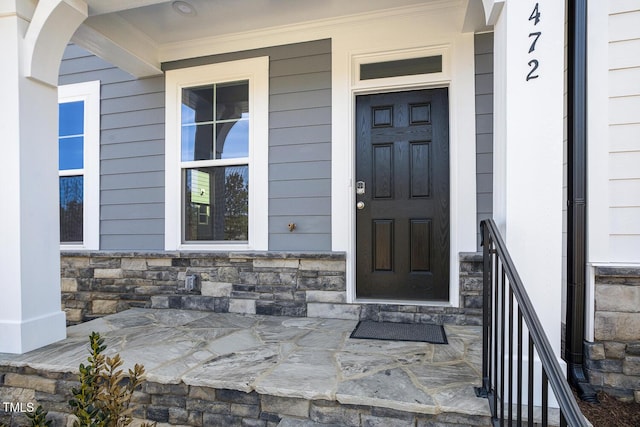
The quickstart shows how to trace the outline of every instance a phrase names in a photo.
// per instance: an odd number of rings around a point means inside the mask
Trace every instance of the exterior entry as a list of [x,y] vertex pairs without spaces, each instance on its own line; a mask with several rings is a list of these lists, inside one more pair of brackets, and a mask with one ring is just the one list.
[[449,301],[449,238],[450,234],[449,177],[448,90],[443,88],[357,96],[356,102],[356,293],[358,298],[402,300]]

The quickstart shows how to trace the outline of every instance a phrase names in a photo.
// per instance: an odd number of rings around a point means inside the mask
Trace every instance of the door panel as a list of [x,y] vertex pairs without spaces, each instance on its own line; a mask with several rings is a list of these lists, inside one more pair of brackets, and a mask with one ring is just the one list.
[[356,194],[356,201],[364,203],[356,211],[357,297],[399,300],[438,300],[445,301],[449,299],[449,165],[448,102],[447,89],[432,89],[360,96],[356,100],[356,181],[364,183],[364,194]]

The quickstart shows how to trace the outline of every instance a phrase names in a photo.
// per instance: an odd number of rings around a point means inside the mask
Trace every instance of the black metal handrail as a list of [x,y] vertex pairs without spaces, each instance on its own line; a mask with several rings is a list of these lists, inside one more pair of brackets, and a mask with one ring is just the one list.
[[[481,222],[484,276],[483,307],[483,335],[482,386],[477,389],[477,395],[488,397],[494,426],[514,425],[521,426],[523,422],[523,350],[523,320],[528,331],[527,412],[526,422],[530,426],[534,426],[534,348],[541,362],[541,426],[548,426],[549,421],[548,410],[548,385],[550,384],[560,409],[560,426],[580,427],[589,425],[580,410],[550,344],[497,227],[492,218]],[[514,317],[517,323],[517,335],[515,339],[518,353],[514,354]],[[516,367],[516,373],[514,378],[514,363]],[[505,370],[507,370],[507,377],[505,382]],[[517,305],[514,309],[514,298]]]

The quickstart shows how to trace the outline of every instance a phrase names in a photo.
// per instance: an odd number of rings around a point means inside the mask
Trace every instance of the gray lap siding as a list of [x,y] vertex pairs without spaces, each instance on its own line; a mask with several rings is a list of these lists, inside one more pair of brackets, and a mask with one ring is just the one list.
[[[331,40],[316,41],[191,59],[164,64],[163,69],[167,70],[261,56],[270,57],[269,130],[269,250],[331,250],[330,192],[331,162]],[[60,70],[59,85],[101,80],[100,175],[100,250],[162,250],[164,246],[164,143],[165,89],[163,76],[139,80],[78,47],[70,44],[65,53]],[[292,234],[286,225],[296,222],[296,230]]]
[[[261,56],[268,56],[270,60],[269,67],[269,250],[320,251],[331,250],[330,190],[331,186],[331,40],[315,41],[191,59],[163,64],[164,69],[169,70]],[[295,232],[289,232],[288,223],[296,223]]]
[[140,249],[164,249],[164,76],[139,80],[75,45],[70,45],[66,49],[60,69],[59,81],[61,85],[97,80],[101,81],[100,156],[100,248],[104,250]]
[[[190,59],[163,64],[163,70],[169,70],[261,56],[269,56],[269,250],[331,250],[331,40],[314,41]],[[61,63],[59,84],[67,84],[95,80],[101,80],[100,250],[162,250],[164,246],[164,152],[165,148],[164,111],[164,76],[137,79],[76,46],[70,44]],[[476,35],[475,43],[477,142],[477,206],[478,220],[491,215],[492,185],[492,61],[492,34]],[[288,223],[296,223],[295,232],[289,232]]]
[[[475,79],[476,133],[476,188],[477,224],[484,219],[492,217],[493,209],[493,77],[493,32],[475,35]],[[478,227],[477,242],[480,249],[480,236]]]

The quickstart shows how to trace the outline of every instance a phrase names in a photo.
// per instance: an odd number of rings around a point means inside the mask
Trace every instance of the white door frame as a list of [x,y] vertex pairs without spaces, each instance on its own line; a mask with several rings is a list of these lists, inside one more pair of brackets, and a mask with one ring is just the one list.
[[[476,244],[475,93],[473,34],[458,34],[452,42],[415,48],[375,51],[365,49],[342,52],[339,46],[334,45],[334,67],[332,170],[332,250],[345,251],[347,255],[346,275],[347,285],[347,303],[381,303],[398,304],[404,301],[365,300],[356,298],[355,275],[356,250],[355,239],[355,96],[364,94],[444,87],[449,88],[450,197],[450,298],[448,302],[430,301],[406,301],[407,304],[458,307],[460,302],[459,293],[459,252],[476,252]],[[443,55],[443,71],[439,73],[362,81],[358,79],[359,64],[364,63],[433,55]],[[344,82],[345,74],[348,81]]]

